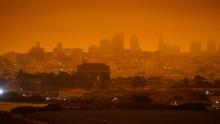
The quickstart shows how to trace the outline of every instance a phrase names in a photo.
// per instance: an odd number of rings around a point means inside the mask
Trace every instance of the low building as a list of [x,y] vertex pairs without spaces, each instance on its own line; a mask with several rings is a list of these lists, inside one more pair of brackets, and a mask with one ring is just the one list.
[[81,89],[66,89],[64,90],[60,90],[59,93],[58,97],[61,98],[83,98],[85,95],[90,93],[90,91],[88,91]]
[[213,96],[209,96],[209,98],[212,104],[212,108],[215,109],[220,109],[220,102],[219,104],[220,100],[220,96],[218,95],[211,95]]
[[99,81],[104,82],[110,80],[110,67],[104,63],[83,63],[83,64],[77,67],[77,75],[78,77],[92,81]]

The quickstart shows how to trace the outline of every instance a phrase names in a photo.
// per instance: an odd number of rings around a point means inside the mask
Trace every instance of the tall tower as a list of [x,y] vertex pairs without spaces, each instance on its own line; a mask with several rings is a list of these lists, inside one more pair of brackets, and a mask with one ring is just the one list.
[[139,51],[140,49],[139,40],[137,36],[132,36],[130,39],[130,50],[133,51]]
[[34,46],[30,49],[28,55],[29,53],[29,56],[37,60],[41,60],[44,59],[45,52],[44,47],[43,49],[40,45],[40,42],[38,42],[37,41],[36,46]]
[[190,51],[192,54],[197,54],[201,53],[202,49],[201,43],[199,42],[193,42],[192,44],[191,42]]
[[101,41],[100,39],[100,51],[105,54],[108,54],[110,51],[110,41],[106,39],[102,39]]
[[58,43],[57,44],[57,45],[53,50],[54,53],[57,54],[61,54],[62,50],[63,50],[63,46],[61,42],[60,42]]
[[58,43],[57,44],[57,49],[62,50],[63,48],[63,46],[61,42],[60,42]]
[[163,52],[164,50],[165,43],[164,42],[163,35],[161,34],[160,33],[158,46],[158,51]]
[[115,34],[115,35],[112,39],[111,48],[112,46],[112,52],[116,54],[121,53],[123,52],[124,48],[124,35],[122,34]]
[[36,47],[39,48],[40,48],[40,42],[38,40],[36,43]]

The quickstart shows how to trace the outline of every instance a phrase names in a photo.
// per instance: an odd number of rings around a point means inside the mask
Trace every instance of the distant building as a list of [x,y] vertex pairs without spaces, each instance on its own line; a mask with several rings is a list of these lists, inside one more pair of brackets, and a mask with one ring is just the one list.
[[60,42],[56,44],[58,45],[53,49],[53,52],[57,54],[62,52],[63,48],[63,46],[61,42]]
[[207,52],[210,53],[215,53],[217,49],[217,45],[215,41],[211,40],[210,39],[207,43]]
[[161,34],[159,38],[158,51],[160,52],[164,51],[165,47],[165,44],[162,36]]
[[133,51],[140,51],[140,49],[139,40],[137,36],[132,36],[130,40],[130,50]]
[[218,95],[210,95],[209,98],[211,102],[211,108],[209,109],[216,110],[214,109],[219,110],[220,108],[220,102],[219,104],[220,100],[220,96]]
[[104,63],[83,63],[83,64],[77,67],[77,76],[81,78],[90,80],[91,81],[101,81],[101,82],[110,80],[110,67],[108,66]]
[[83,53],[83,49],[79,48],[65,48],[64,50],[63,48],[63,53],[68,56],[81,56]]
[[112,53],[117,54],[122,53],[124,49],[124,35],[122,34],[115,34],[115,35],[112,39],[111,45]]
[[180,53],[180,47],[178,46],[172,46],[164,42],[162,35],[161,37],[160,35],[159,40],[158,50],[160,53],[171,54],[176,54]]
[[101,41],[100,39],[100,52],[103,54],[109,54],[110,52],[111,46],[110,45],[110,41],[106,39],[102,39]]
[[37,41],[36,46],[34,46],[30,49],[28,55],[29,53],[29,56],[37,60],[41,60],[44,59],[45,55],[45,51],[44,48],[41,47],[39,41],[38,43]]
[[99,53],[100,49],[100,48],[95,45],[93,45],[89,47],[88,52],[88,53],[97,54]]
[[202,52],[202,46],[200,42],[193,42],[192,44],[191,42],[190,51],[192,54],[198,54]]
[[53,49],[52,53],[54,57],[58,58],[62,58],[63,54],[63,46],[61,42],[57,43],[57,46],[54,48]]
[[85,96],[85,94],[88,94],[89,92],[85,90],[81,89],[62,89],[64,90],[60,90],[58,96],[60,98],[65,98],[63,99],[68,98],[81,98]]
[[179,51],[181,51],[179,46],[171,46],[171,53],[176,53],[174,54],[179,53],[181,52]]

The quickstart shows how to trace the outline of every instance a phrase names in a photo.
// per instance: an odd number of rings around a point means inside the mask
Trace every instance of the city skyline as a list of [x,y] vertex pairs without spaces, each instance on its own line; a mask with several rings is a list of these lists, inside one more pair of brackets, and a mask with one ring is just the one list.
[[[23,52],[28,50],[36,41],[40,41],[43,47],[44,45],[47,50],[52,49],[54,42],[63,42],[64,46],[82,48],[85,50],[93,44],[97,44],[101,38],[111,38],[114,33],[121,32],[125,34],[125,41],[127,41],[133,35],[137,35],[140,41],[140,45],[143,50],[156,50],[160,33],[164,33],[164,38],[168,44],[181,46],[183,51],[189,50],[189,44],[192,42],[202,42],[204,45],[211,37],[218,43],[220,40],[220,27],[219,23],[220,18],[219,13],[219,0],[189,0],[185,1],[167,0],[168,1],[159,0],[155,1],[151,0],[122,0],[118,1],[112,0],[100,1],[102,0],[96,0],[92,2],[88,0],[73,0],[75,1],[67,0],[61,1],[57,0],[49,1],[41,1],[43,0],[33,1],[23,0],[19,1],[13,0],[7,1],[1,0],[0,10],[0,30],[1,54],[11,51],[16,51]],[[125,46],[127,49],[130,42],[125,42]]]
[[86,124],[142,124],[146,123],[153,124],[164,124],[168,123],[179,124],[220,124],[220,117],[220,0],[0,0],[0,121],[9,124]]
[[[136,46],[133,46],[134,47],[139,47],[137,48],[143,51],[153,52],[160,51],[161,40],[162,40],[164,45],[167,45],[171,47],[178,48],[180,52],[192,52],[192,44],[198,43],[202,46],[200,46],[201,51],[206,51],[212,49],[212,45],[211,48],[209,48],[207,47],[210,47],[209,43],[211,42],[214,43],[215,50],[213,48],[214,52],[216,50],[219,50],[220,45],[218,41],[217,41],[211,37],[206,41],[203,42],[199,41],[194,41],[187,44],[187,49],[185,49],[180,45],[171,44],[170,42],[165,39],[163,34],[162,33],[158,36],[156,45],[154,49],[147,49],[141,45],[142,43],[140,39],[137,35],[131,35],[129,38],[127,35],[127,37],[122,33],[116,33],[111,37],[107,38],[103,38],[96,41],[86,48],[74,46],[74,47],[69,46],[69,45],[62,41],[52,41],[54,42],[49,45],[51,45],[49,49],[48,49],[46,44],[42,41],[37,40],[34,43],[27,47],[27,49],[23,51],[15,50],[7,51],[2,53],[0,52],[1,55],[6,54],[12,52],[23,53],[27,53],[30,49],[31,47],[40,45],[40,47],[44,48],[45,52],[49,52],[54,51],[52,50],[58,46],[56,45],[62,45],[59,47],[66,48],[77,48],[81,49],[86,52],[89,52],[89,49],[94,46],[99,47],[103,47],[102,45],[101,42],[106,40],[108,42],[112,41],[112,38],[119,34],[123,35],[123,48],[124,50],[129,49],[131,50],[135,48],[132,48],[132,44]],[[137,39],[137,43],[133,43],[134,37],[136,41]],[[108,47],[109,46],[104,46],[104,47]],[[118,43],[116,42],[115,42],[116,44]]]

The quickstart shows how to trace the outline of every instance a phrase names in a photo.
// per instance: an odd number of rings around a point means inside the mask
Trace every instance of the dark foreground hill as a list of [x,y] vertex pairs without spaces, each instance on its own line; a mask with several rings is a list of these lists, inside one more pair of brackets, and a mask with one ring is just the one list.
[[0,112],[0,123],[3,124],[48,124],[43,122],[33,120],[23,117],[23,116],[12,113],[4,112]]
[[220,122],[220,112],[216,111],[196,111],[176,110],[68,110],[64,111],[51,111],[35,113],[28,115],[32,118],[43,121],[47,122],[50,124],[219,124]]

